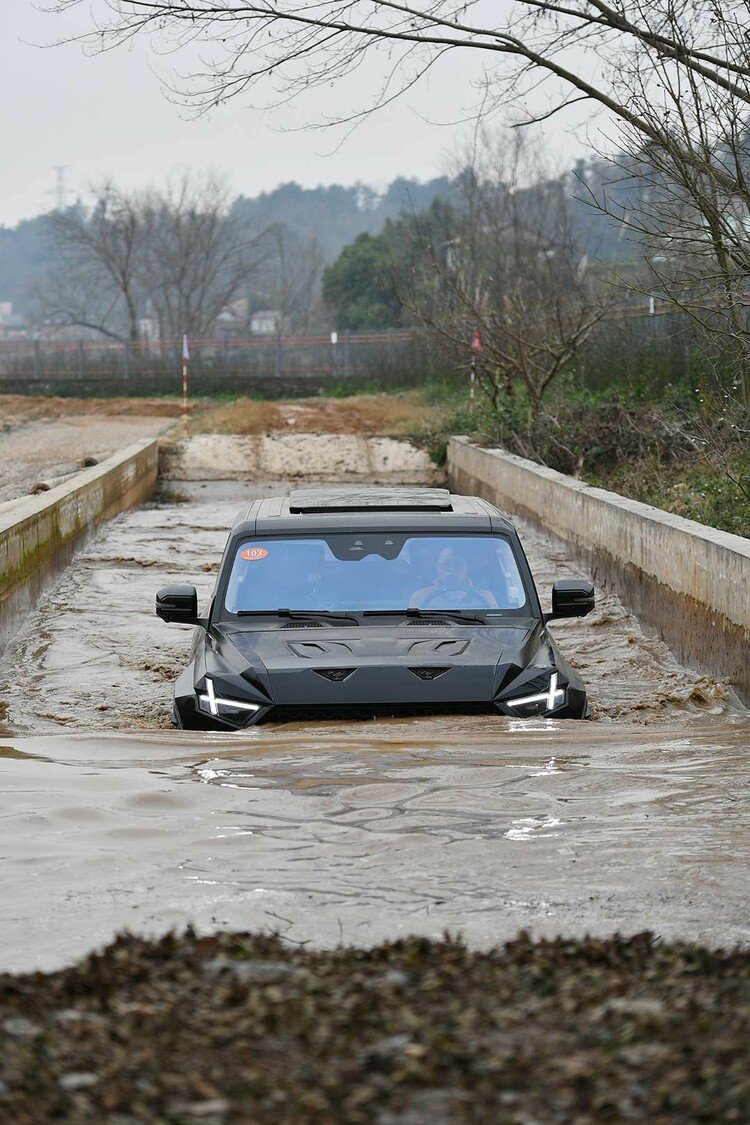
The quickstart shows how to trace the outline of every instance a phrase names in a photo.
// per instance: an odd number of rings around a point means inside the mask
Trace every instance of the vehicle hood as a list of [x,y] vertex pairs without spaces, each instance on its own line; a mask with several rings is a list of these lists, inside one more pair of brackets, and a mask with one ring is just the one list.
[[396,627],[364,626],[301,628],[275,625],[271,628],[214,627],[213,648],[218,656],[249,682],[260,686],[276,704],[315,703],[372,703],[480,701],[490,700],[506,680],[526,665],[537,646],[540,623],[525,619],[496,626],[465,626],[425,627],[407,622]]

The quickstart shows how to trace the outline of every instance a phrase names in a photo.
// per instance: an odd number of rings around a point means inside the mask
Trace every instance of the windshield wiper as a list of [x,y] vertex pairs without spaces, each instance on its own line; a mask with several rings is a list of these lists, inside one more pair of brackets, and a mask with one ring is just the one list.
[[432,619],[441,617],[465,623],[487,624],[486,619],[471,613],[455,610],[436,610],[422,609],[409,607],[404,609],[382,610],[363,610],[363,616],[393,616],[402,615],[412,618],[421,619],[419,618]]
[[278,616],[293,619],[311,619],[322,617],[330,619],[347,620],[359,624],[358,618],[350,613],[325,610],[294,610],[286,608],[280,608],[273,610],[237,610],[236,616]]

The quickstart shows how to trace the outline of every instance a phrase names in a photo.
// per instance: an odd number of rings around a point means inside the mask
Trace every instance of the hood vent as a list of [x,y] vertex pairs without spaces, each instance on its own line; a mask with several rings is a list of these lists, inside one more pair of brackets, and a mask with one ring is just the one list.
[[450,670],[450,667],[425,666],[421,667],[412,667],[409,669],[414,675],[423,680],[433,680]]
[[319,628],[323,628],[325,627],[322,622],[318,621],[300,619],[287,622],[281,626],[281,629]]
[[319,669],[317,668],[312,670],[317,674],[333,682],[341,682],[350,676],[356,670],[353,668],[339,668]]
[[423,618],[425,619],[416,619],[408,620],[404,623],[407,627],[409,626],[444,627],[451,623],[444,620]]

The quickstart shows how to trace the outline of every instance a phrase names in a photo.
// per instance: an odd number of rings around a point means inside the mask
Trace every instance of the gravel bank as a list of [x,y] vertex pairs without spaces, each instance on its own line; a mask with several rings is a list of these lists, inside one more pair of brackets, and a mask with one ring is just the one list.
[[750,1114],[750,953],[654,942],[649,934],[603,940],[533,942],[524,935],[492,953],[473,952],[456,942],[412,938],[366,950],[345,947],[323,953],[288,947],[275,937],[226,933],[203,939],[190,934],[150,943],[127,936],[62,973],[0,977],[0,1115],[18,1125],[46,1120],[86,1122],[337,1122],[400,1125],[476,1122],[532,1123],[747,1121]]
[[[97,463],[117,451],[143,438],[153,437],[165,431],[172,423],[163,417],[116,416],[78,415],[51,421],[29,421],[0,432],[0,502],[16,498],[31,492],[43,490],[88,464]],[[6,420],[0,417],[0,428]]]

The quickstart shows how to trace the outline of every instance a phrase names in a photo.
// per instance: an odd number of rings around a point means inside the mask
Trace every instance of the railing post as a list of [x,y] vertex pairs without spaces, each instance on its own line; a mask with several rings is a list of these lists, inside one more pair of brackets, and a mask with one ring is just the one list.
[[225,335],[223,342],[223,358],[222,362],[223,370],[223,374],[225,381],[228,377],[228,360],[229,356],[228,339]]
[[276,378],[280,378],[282,369],[282,349],[281,334],[277,333],[275,341],[274,356],[274,373]]
[[338,335],[337,331],[332,331],[330,337],[330,370],[331,378],[336,378],[337,372],[337,357]]
[[40,343],[38,339],[36,339],[34,345],[34,368],[35,378],[39,378],[41,374],[41,360]]
[[129,342],[124,342],[123,359],[124,376],[126,383],[129,381],[130,365]]
[[351,373],[350,335],[350,330],[346,330],[344,336],[344,371],[345,377],[349,377]]
[[387,330],[387,356],[389,364],[393,364],[394,354],[394,347],[392,337],[392,329],[389,327]]
[[83,340],[79,339],[78,356],[78,378],[80,382],[83,378],[84,354],[84,350]]

